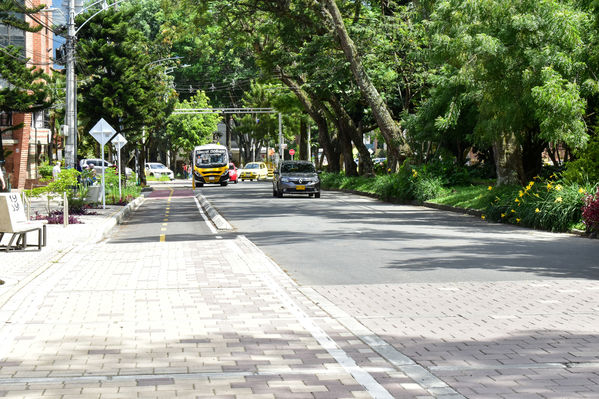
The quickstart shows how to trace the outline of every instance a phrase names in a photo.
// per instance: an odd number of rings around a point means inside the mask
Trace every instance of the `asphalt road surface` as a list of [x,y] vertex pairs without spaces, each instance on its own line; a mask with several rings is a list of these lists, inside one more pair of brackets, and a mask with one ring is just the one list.
[[108,243],[117,243],[156,242],[165,241],[183,241],[215,239],[215,236],[200,212],[191,188],[169,187],[164,186],[155,189],[146,199],[143,205],[115,230]]
[[335,192],[323,192],[322,198],[316,199],[305,196],[287,196],[281,199],[273,198],[271,182],[245,182],[225,187],[207,186],[199,190],[236,229],[235,234],[245,235],[271,257],[293,278],[301,284],[354,284],[430,282],[501,281],[553,278],[599,279],[599,241],[563,234],[557,234],[486,222],[475,217],[421,207],[389,204],[365,197]]

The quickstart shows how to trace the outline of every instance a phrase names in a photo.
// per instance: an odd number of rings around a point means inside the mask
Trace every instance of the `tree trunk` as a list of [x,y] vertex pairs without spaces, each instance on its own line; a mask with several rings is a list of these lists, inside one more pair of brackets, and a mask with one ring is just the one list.
[[401,140],[401,128],[393,119],[387,106],[377,89],[372,83],[362,64],[361,58],[354,43],[347,32],[342,16],[334,0],[321,0],[321,3],[325,6],[333,26],[333,30],[337,37],[348,62],[354,78],[371,109],[374,117],[381,132],[387,143],[389,156],[392,163],[388,166],[394,171],[400,158],[399,147]]
[[371,175],[373,172],[373,165],[370,153],[363,141],[363,134],[340,103],[338,98],[334,96],[331,96],[330,103],[342,126],[341,127],[350,137],[359,153],[361,167],[359,171],[361,175]]
[[528,132],[522,146],[522,158],[524,177],[525,181],[529,181],[540,174],[543,165],[542,154],[547,144],[546,142],[535,139],[536,135],[532,132]]
[[298,159],[303,160],[308,160],[308,145],[309,147],[308,138],[308,125],[305,117],[301,117],[300,122],[299,150]]
[[296,96],[306,111],[314,121],[318,128],[318,135],[319,143],[328,161],[328,168],[329,172],[336,173],[340,171],[339,164],[332,161],[339,158],[338,152],[333,144],[330,136],[328,123],[325,117],[324,118],[322,107],[317,106],[312,102],[313,96],[306,92],[292,79],[284,74],[280,67],[276,69],[282,82],[290,88]]
[[523,178],[522,154],[521,149],[516,137],[513,133],[505,133],[493,142],[493,153],[495,161],[497,177],[497,186],[523,183],[522,176]]

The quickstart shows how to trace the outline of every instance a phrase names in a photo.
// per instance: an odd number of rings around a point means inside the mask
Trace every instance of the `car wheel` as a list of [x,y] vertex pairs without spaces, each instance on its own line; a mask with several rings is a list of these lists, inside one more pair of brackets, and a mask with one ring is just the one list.
[[202,183],[196,183],[196,187],[202,187],[205,185]]
[[224,187],[227,186],[228,183],[227,182],[223,182],[219,184]]
[[278,195],[277,191],[273,188],[273,197],[277,197]]
[[313,197],[314,194],[310,193],[308,195],[309,197]]
[[277,193],[277,197],[279,198],[283,198],[283,191],[278,191]]
[[315,198],[320,198],[321,194],[320,196],[320,192],[318,192],[314,194]]

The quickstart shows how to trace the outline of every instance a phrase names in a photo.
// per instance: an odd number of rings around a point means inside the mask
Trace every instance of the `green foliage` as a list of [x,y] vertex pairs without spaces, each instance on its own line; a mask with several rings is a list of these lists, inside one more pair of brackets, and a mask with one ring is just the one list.
[[590,141],[585,149],[577,153],[578,159],[567,163],[566,168],[562,175],[564,179],[580,184],[589,183],[599,183],[599,136],[597,136]]
[[[212,142],[212,134],[217,130],[217,126],[221,118],[218,114],[171,114],[168,119],[167,126],[167,134],[173,147],[177,150],[182,150],[187,153],[191,152],[195,146],[205,144]],[[176,105],[177,109],[209,108],[209,100],[204,92],[198,91],[195,96],[181,102]]]
[[43,161],[38,167],[38,171],[40,174],[42,178],[51,178],[52,176],[53,165],[52,165],[47,161]]
[[56,179],[42,179],[41,183],[47,183],[47,185],[29,190],[27,194],[33,197],[38,197],[42,195],[46,195],[49,197],[61,198],[65,192],[69,201],[73,200],[77,192],[79,172],[75,169],[62,169]]
[[445,190],[442,194],[431,199],[430,201],[434,203],[456,207],[466,209],[483,210],[487,207],[489,202],[488,187],[481,185],[471,185],[467,186],[452,186]]
[[[134,148],[142,150],[147,142],[163,131],[167,116],[174,104],[174,93],[163,65],[153,62],[162,57],[153,52],[154,43],[131,23],[135,16],[137,7],[118,8],[112,7],[93,17],[91,22],[83,26],[78,34],[77,49],[78,63],[79,95],[78,110],[85,125],[83,130],[87,131],[102,117],[114,128],[125,136],[128,142],[123,151]],[[85,134],[82,141],[82,148],[86,142],[89,148],[96,144]],[[77,17],[80,24],[91,16],[88,12]]]
[[511,186],[489,190],[489,204],[485,212],[486,217],[493,220],[558,232],[568,231],[575,225],[581,221],[582,209],[584,196],[592,188],[588,186],[583,187],[575,183],[569,183],[559,180],[542,180],[538,179],[530,182],[526,187]]

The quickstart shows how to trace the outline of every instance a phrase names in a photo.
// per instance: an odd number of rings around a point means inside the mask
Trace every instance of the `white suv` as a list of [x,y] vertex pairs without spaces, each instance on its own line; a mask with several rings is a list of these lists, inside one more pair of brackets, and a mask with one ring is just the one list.
[[174,180],[174,175],[173,171],[167,168],[164,164],[156,162],[148,162],[145,165],[146,176],[152,176],[158,178],[164,176],[168,176],[170,180]]

